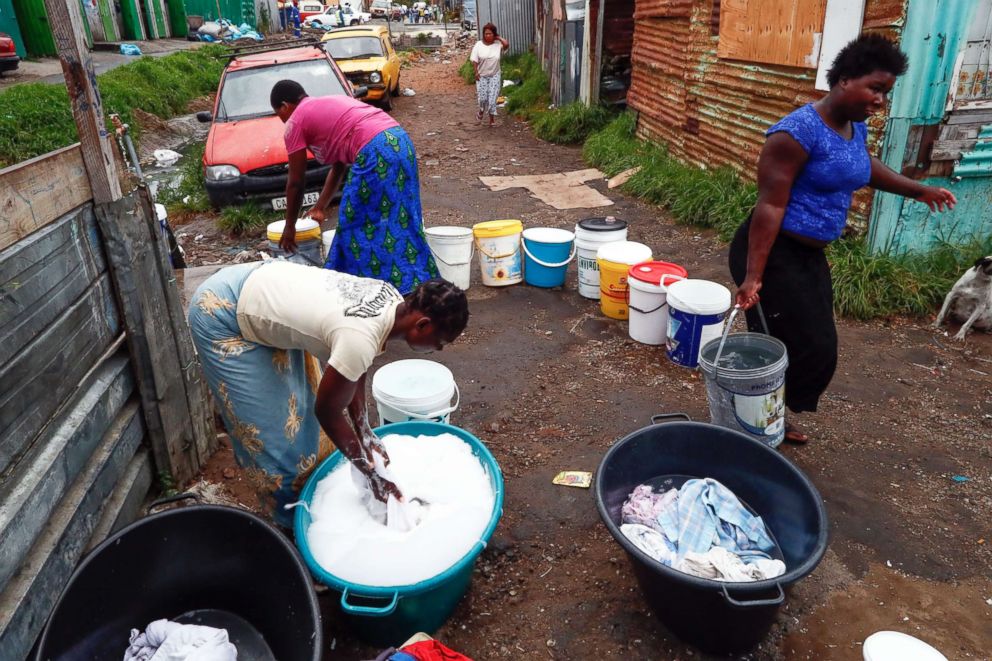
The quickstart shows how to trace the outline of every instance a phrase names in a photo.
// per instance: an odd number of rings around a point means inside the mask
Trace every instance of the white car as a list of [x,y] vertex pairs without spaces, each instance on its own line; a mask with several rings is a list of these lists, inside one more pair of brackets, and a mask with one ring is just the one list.
[[343,19],[343,24],[339,19],[339,11],[337,7],[329,6],[321,13],[308,17],[304,22],[304,26],[319,29],[329,29],[347,26],[357,25],[369,22],[372,18],[371,14],[364,12],[357,12],[349,7],[345,7],[340,14]]

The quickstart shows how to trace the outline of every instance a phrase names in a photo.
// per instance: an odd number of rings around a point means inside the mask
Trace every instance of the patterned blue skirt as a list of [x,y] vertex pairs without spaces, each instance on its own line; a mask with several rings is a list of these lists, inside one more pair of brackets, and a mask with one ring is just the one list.
[[424,235],[416,155],[412,141],[402,128],[395,127],[381,132],[360,151],[348,174],[342,194],[337,231],[325,265],[328,269],[389,282],[403,295],[408,294],[422,282],[438,277],[438,271]]

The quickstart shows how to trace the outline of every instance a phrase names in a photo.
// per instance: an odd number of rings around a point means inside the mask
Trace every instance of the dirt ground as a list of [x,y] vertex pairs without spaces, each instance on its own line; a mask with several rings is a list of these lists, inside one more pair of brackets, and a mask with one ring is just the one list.
[[[453,422],[482,438],[498,459],[506,480],[505,513],[492,542],[478,562],[470,593],[436,637],[474,659],[710,659],[676,640],[647,609],[624,554],[600,522],[591,491],[551,485],[559,469],[595,471],[605,451],[619,438],[648,424],[652,413],[682,411],[701,421],[708,419],[704,386],[697,374],[668,363],[661,349],[631,342],[624,324],[603,318],[596,303],[578,297],[573,267],[564,290],[483,287],[476,272],[469,294],[472,317],[464,337],[433,357],[452,368],[463,395]],[[875,630],[899,630],[931,642],[950,659],[990,659],[992,654],[992,336],[972,333],[963,344],[927,327],[931,319],[895,319],[871,323],[840,321],[840,367],[818,413],[804,415],[803,423],[814,439],[808,446],[781,448],[814,482],[825,500],[830,522],[830,546],[820,566],[792,589],[770,636],[747,659],[861,659],[861,642]],[[730,284],[725,248],[711,234],[675,225],[663,212],[595,183],[616,205],[594,210],[555,211],[518,189],[494,194],[480,184],[478,175],[547,173],[584,168],[578,149],[542,144],[521,121],[502,119],[494,130],[474,123],[474,91],[454,76],[460,56],[445,65],[429,60],[403,72],[403,85],[416,89],[417,96],[399,99],[394,114],[412,135],[419,153],[425,225],[464,225],[497,218],[520,218],[528,226],[572,227],[582,217],[611,214],[630,221],[630,238],[653,246],[656,257],[683,264],[693,276]],[[355,640],[337,623],[331,597],[323,595],[329,659],[373,659],[376,651]],[[208,480],[243,490],[228,449],[222,449],[205,472]],[[401,348],[393,348],[377,365],[411,356]],[[204,229],[196,223],[182,228],[187,234]]]

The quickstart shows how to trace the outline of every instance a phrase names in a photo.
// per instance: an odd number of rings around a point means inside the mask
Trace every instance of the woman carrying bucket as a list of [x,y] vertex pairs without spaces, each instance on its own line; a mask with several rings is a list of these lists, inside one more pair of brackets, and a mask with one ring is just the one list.
[[[369,425],[365,389],[366,371],[388,342],[401,339],[415,351],[440,350],[461,335],[469,320],[466,294],[449,282],[435,279],[419,285],[405,300],[392,284],[279,260],[260,264],[237,265],[220,270],[200,286],[192,298],[189,315],[191,331],[207,380],[233,444],[236,458],[279,524],[289,528],[292,519],[283,506],[292,502],[312,469],[332,451],[329,438],[367,479],[375,497],[385,502],[387,495],[401,496],[394,485],[376,474],[375,463],[388,464],[389,459]],[[314,357],[325,363],[322,375]]]
[[325,263],[326,268],[355,275],[387,281],[405,296],[426,280],[438,277],[438,271],[424,236],[416,154],[410,137],[388,113],[345,95],[310,98],[300,84],[291,80],[281,80],[272,87],[270,105],[286,125],[285,139],[289,166],[286,195],[286,219],[279,246],[288,253],[296,250],[296,225],[303,199],[308,150],[322,163],[334,165],[309,216],[320,223],[325,219],[325,211],[339,185],[345,166],[351,165],[342,191],[337,231]]
[[[825,246],[842,235],[854,191],[866,185],[920,201],[935,211],[953,208],[957,198],[946,189],[927,186],[896,173],[867,151],[865,120],[882,109],[897,77],[907,70],[907,58],[892,42],[878,35],[864,35],[844,46],[828,74],[830,92],[819,101],[799,108],[766,131],[767,138],[758,163],[758,200],[750,218],[740,227],[732,243],[729,258],[731,272],[739,287],[735,302],[746,311],[750,330],[761,331],[760,317],[753,308],[761,300],[771,334],[786,345],[789,361],[785,384],[786,405],[794,413],[816,411],[819,398],[830,383],[837,363],[837,335],[833,315],[833,297],[829,266],[824,253]],[[786,425],[786,440],[803,444],[809,439],[795,425]]]

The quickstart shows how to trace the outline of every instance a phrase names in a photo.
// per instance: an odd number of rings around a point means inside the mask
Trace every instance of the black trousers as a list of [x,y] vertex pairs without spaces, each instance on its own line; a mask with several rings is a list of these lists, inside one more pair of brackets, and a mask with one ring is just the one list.
[[[816,411],[819,398],[829,385],[837,365],[838,339],[833,313],[833,296],[830,270],[823,250],[805,245],[780,233],[770,251],[759,294],[771,335],[784,343],[787,349],[789,362],[785,383],[785,403],[793,412]],[[738,286],[744,281],[747,269],[748,235],[751,223],[749,219],[738,230],[731,244],[729,262],[731,274]],[[763,332],[756,308],[747,311],[748,328],[753,332]]]

